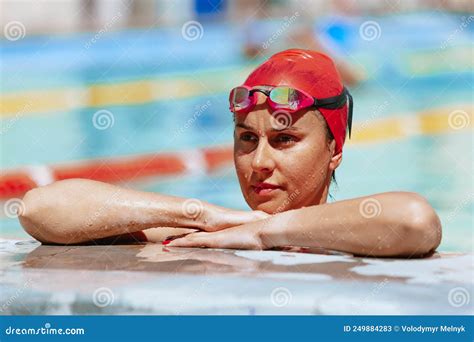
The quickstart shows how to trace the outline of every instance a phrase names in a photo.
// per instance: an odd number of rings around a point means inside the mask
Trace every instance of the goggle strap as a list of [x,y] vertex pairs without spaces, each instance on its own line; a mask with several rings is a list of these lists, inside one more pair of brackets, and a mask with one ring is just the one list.
[[316,108],[336,109],[341,107],[345,104],[347,100],[347,96],[348,92],[346,88],[344,86],[342,94],[337,95],[332,97],[321,99],[317,99],[314,104]]
[[336,109],[341,107],[349,100],[348,109],[348,117],[347,126],[349,138],[351,138],[352,123],[353,115],[353,99],[351,95],[348,90],[344,87],[342,93],[336,96],[328,98],[318,100],[314,103],[317,108]]
[[348,92],[346,92],[349,100],[348,111],[348,128],[349,140],[351,137],[352,120],[353,116],[353,99],[350,93]]

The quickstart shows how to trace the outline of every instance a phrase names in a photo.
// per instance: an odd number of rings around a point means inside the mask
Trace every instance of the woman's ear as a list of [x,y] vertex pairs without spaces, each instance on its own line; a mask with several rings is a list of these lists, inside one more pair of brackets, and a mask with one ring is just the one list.
[[329,166],[332,172],[333,171],[341,164],[342,160],[342,150],[341,152],[337,154],[332,156],[330,162]]
[[331,155],[332,155],[330,160],[329,167],[331,171],[333,171],[337,169],[341,163],[342,161],[342,151],[336,154],[335,153],[336,144],[335,139],[332,139],[330,143],[330,147]]

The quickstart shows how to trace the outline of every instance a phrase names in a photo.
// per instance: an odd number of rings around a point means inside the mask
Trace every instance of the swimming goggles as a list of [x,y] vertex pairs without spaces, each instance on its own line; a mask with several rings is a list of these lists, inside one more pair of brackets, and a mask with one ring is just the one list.
[[336,109],[344,106],[349,100],[348,113],[348,118],[347,125],[350,137],[352,122],[352,112],[353,102],[352,97],[345,87],[339,95],[327,98],[319,99],[315,98],[303,91],[287,86],[262,86],[250,87],[243,85],[232,89],[229,96],[230,110],[237,114],[244,114],[250,112],[255,106],[257,102],[256,92],[260,92],[267,96],[267,102],[274,111],[279,110],[283,110],[289,113],[294,113],[300,110],[311,107],[315,108]]

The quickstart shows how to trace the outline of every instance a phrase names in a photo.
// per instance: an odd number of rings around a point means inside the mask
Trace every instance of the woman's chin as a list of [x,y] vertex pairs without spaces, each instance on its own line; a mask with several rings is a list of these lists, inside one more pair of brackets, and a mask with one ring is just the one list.
[[264,193],[260,192],[260,193],[251,192],[244,195],[244,197],[247,203],[252,210],[257,210],[262,211],[268,214],[275,214],[298,208],[300,202],[288,195],[287,191],[278,189],[270,192]]
[[274,200],[270,200],[263,202],[255,203],[254,204],[249,206],[254,210],[259,210],[264,212],[268,214],[274,214],[282,212],[283,212],[290,209],[286,208],[282,202],[283,201]]

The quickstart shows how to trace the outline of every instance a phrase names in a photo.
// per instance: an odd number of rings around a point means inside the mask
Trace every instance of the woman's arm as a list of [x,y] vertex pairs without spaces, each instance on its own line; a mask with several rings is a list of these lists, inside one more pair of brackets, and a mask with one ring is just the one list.
[[279,220],[287,222],[286,228],[278,224],[279,229],[272,229],[271,225],[264,228],[261,232],[261,237],[263,245],[271,247],[285,245],[304,246],[308,241],[314,246],[348,252],[358,255],[379,256],[418,256],[434,251],[441,242],[441,223],[435,211],[424,198],[414,193],[402,192],[389,192],[365,197],[305,208],[281,216]]
[[142,192],[120,187],[105,183],[83,179],[69,179],[31,190],[24,195],[24,209],[19,215],[20,222],[26,231],[35,238],[44,243],[72,244],[110,237],[131,234],[153,227],[181,227],[212,231],[226,228],[264,218],[266,214],[256,211],[252,212],[234,211],[196,200],[191,200],[153,193]]
[[424,198],[414,193],[402,192],[390,192],[375,195],[304,208],[280,213],[266,219],[213,233],[194,233],[172,241],[168,246],[196,246],[232,248],[265,249],[290,245],[291,246],[318,247],[352,253],[356,255],[373,256],[396,256],[401,257],[422,256],[435,250],[441,241],[441,223],[436,213]]

